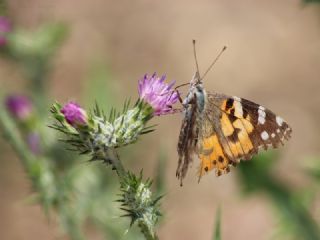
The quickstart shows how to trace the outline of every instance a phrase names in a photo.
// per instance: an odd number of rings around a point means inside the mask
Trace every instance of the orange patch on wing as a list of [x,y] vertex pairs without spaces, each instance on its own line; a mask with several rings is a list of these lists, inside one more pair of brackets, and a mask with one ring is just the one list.
[[[222,102],[221,108],[223,111],[221,118],[221,126],[223,133],[226,137],[230,136],[233,132],[235,128],[240,129],[237,135],[239,140],[235,142],[233,141],[229,141],[228,144],[230,151],[226,151],[229,156],[232,157],[238,158],[238,161],[243,156],[253,149],[253,146],[248,134],[252,132],[254,128],[250,121],[251,119],[248,113],[245,119],[243,116],[243,112],[238,109],[242,109],[241,102],[234,101],[232,107],[227,110],[226,111],[227,99]],[[238,119],[231,123],[228,116],[234,108],[234,116]],[[231,150],[231,154],[229,154]]]
[[[200,165],[199,174],[199,178],[205,174],[206,173],[215,168],[216,169],[216,173],[219,177],[222,173],[226,173],[230,171],[229,166],[229,160],[224,154],[222,147],[219,142],[217,135],[213,135],[211,136],[203,139],[202,142],[202,153],[199,154],[199,158],[201,162]],[[210,154],[202,154],[205,152],[210,152]]]
[[233,124],[233,126],[240,129],[239,134],[238,132],[239,145],[240,143],[244,153],[244,154],[248,154],[253,148],[253,146],[248,134],[249,129],[253,130],[253,127],[250,122],[246,121],[246,123],[240,119],[237,119]]
[[230,136],[234,131],[234,129],[231,122],[230,121],[226,113],[222,113],[221,120],[221,125],[222,131],[225,136]]
[[[222,113],[221,118],[221,128],[224,136],[228,137],[232,135],[233,134],[235,130],[234,127],[228,117],[226,113]],[[236,157],[237,157],[243,154],[243,151],[241,147],[240,143],[234,143],[230,141],[229,142],[228,147],[224,149],[228,150],[225,152],[231,157],[235,156]]]
[[247,133],[251,133],[252,132],[254,128],[250,121],[250,117],[249,114],[246,118],[241,120],[242,123],[247,132]]
[[233,142],[229,141],[228,144],[234,157],[237,158],[241,157],[242,155],[243,157],[244,151],[245,150],[243,150],[240,142]]

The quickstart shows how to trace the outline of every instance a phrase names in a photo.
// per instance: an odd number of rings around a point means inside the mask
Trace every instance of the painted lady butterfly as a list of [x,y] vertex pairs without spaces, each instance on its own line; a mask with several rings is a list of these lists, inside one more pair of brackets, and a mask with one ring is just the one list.
[[241,159],[248,160],[261,149],[267,150],[270,147],[276,148],[286,140],[290,138],[292,130],[282,118],[276,115],[271,111],[260,105],[245,99],[206,91],[202,84],[202,79],[213,65],[225,49],[223,49],[215,60],[201,78],[199,73],[194,40],[194,51],[197,67],[197,71],[190,83],[190,88],[186,97],[182,102],[184,113],[184,118],[182,124],[179,138],[178,149],[179,160],[176,175],[181,182],[186,176],[189,166],[195,154],[200,158],[199,179],[206,173],[214,169],[217,176],[230,171],[230,166],[239,163]]

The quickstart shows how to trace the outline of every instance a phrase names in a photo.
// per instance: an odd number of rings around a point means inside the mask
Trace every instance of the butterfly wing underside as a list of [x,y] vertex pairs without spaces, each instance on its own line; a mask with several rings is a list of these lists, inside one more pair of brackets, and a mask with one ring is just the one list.
[[219,176],[223,173],[228,173],[230,170],[230,165],[236,165],[241,159],[248,160],[261,149],[267,150],[269,147],[276,148],[280,145],[284,145],[284,140],[288,140],[292,131],[288,124],[280,117],[276,115],[271,111],[260,105],[245,99],[236,97],[232,97],[221,94],[208,94],[207,102],[202,123],[199,130],[198,154],[200,161],[199,178],[207,172],[214,169],[216,170],[216,175]]
[[185,115],[181,127],[179,138],[178,147],[178,151],[179,159],[177,168],[176,173],[177,178],[181,180],[181,184],[182,186],[182,181],[185,177],[188,170],[189,166],[193,159],[193,157],[197,151],[197,143],[199,130],[197,122],[198,117],[197,110],[197,104],[190,104],[185,110]]

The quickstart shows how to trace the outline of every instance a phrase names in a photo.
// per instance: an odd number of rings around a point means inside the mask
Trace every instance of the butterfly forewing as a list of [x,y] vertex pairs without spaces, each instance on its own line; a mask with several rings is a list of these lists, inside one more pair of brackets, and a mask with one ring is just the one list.
[[207,93],[207,100],[202,123],[200,126],[198,148],[198,155],[201,162],[199,172],[199,177],[211,170],[215,169],[218,176],[223,173],[227,173],[231,170],[229,166],[238,163],[241,159],[248,160],[261,149],[266,149],[269,147],[277,148],[280,144],[283,145],[283,141],[289,139],[292,130],[283,119],[264,107],[248,100],[235,97],[231,97],[221,94],[215,94]]
[[[247,131],[251,140],[254,144],[255,148],[255,152],[262,148],[266,149],[271,146],[275,148],[279,146],[279,144],[283,145],[284,140],[289,140],[292,130],[286,122],[279,116],[278,116],[268,109],[260,105],[246,99],[235,97],[230,97],[223,95],[221,95],[217,98],[221,98],[222,104],[220,107],[221,111],[227,113],[232,120],[237,118],[241,120]],[[248,129],[252,127],[252,130]],[[210,99],[210,95],[208,98]]]

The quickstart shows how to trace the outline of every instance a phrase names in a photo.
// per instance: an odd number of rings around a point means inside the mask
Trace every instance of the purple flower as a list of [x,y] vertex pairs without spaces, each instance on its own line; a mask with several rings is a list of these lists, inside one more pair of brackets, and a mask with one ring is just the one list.
[[0,46],[2,46],[6,44],[7,42],[7,33],[11,31],[11,25],[9,21],[6,17],[2,16],[0,16]]
[[78,104],[73,102],[68,102],[70,103],[65,104],[61,110],[61,112],[64,116],[67,122],[74,127],[76,127],[83,126],[87,124],[87,115],[85,110],[81,108]]
[[30,116],[32,112],[32,104],[30,100],[26,96],[20,95],[11,95],[6,98],[5,103],[7,109],[12,115],[14,117],[19,120],[25,120],[30,117]]
[[27,139],[26,139],[29,149],[35,154],[39,154],[40,152],[40,137],[38,133],[34,132],[30,132],[27,136]]
[[158,78],[155,72],[151,77],[146,74],[143,79],[140,80],[138,90],[140,98],[147,102],[147,103],[151,105],[154,111],[154,115],[161,115],[165,114],[172,113],[172,105],[178,101],[178,93],[172,89],[172,88],[176,81],[171,82],[170,84],[166,84],[164,81],[166,77],[164,76]]

